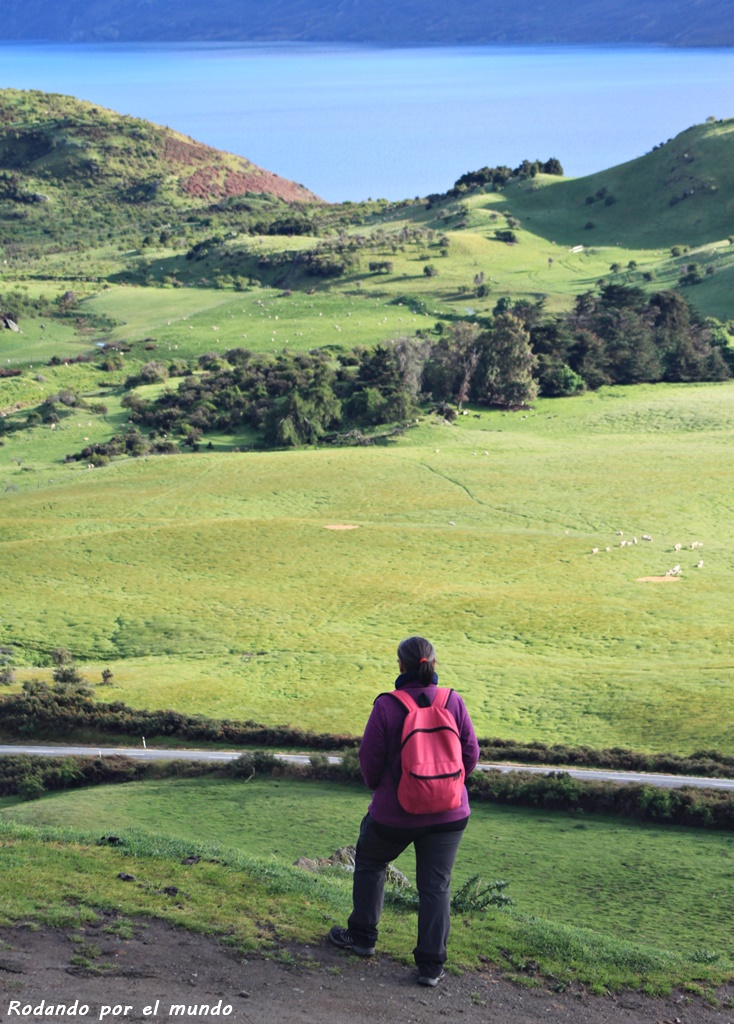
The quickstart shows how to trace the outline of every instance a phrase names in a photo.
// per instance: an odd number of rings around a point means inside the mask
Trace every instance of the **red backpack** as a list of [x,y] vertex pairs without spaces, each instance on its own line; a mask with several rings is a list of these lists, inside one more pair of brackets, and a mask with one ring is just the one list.
[[402,772],[398,787],[398,800],[404,810],[412,814],[430,814],[456,809],[462,801],[465,774],[460,736],[455,718],[446,706],[453,690],[446,688],[438,688],[431,706],[422,707],[407,693],[401,690],[392,691],[389,695],[400,701],[408,711],[403,726],[401,745],[401,760]]

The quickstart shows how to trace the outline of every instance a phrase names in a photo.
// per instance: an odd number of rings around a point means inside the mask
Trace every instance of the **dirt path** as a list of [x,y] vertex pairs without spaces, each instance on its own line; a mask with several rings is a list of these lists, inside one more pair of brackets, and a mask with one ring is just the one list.
[[[79,931],[19,927],[0,929],[0,1021],[7,1024],[17,1021],[128,1022],[150,1021],[157,1024],[184,1016],[187,1021],[253,1024],[427,1024],[449,1020],[469,1024],[688,1024],[734,1024],[734,1010],[713,1009],[698,999],[691,1000],[680,994],[660,1001],[629,993],[610,998],[590,997],[584,993],[552,993],[544,989],[527,989],[509,984],[492,971],[447,977],[436,990],[417,987],[413,970],[381,957],[361,961],[331,947],[325,942],[314,947],[291,947],[291,965],[255,956],[246,959],[215,940],[175,929],[162,921],[136,921],[132,938],[124,939],[104,933],[105,920]],[[52,1006],[73,1004],[78,998],[75,1016],[33,1015],[43,999]],[[182,1013],[170,1015],[171,1004],[187,1007]],[[100,973],[92,974],[82,960],[88,959]],[[219,1007],[220,1013],[202,1012],[202,1003],[213,1010]],[[26,1016],[18,1015],[26,1005],[32,1008]]]

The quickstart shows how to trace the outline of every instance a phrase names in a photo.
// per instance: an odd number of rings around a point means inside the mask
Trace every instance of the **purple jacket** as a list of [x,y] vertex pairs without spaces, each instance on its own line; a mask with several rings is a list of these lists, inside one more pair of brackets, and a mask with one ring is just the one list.
[[[406,711],[399,701],[385,693],[377,698],[366,726],[359,752],[360,766],[365,782],[374,792],[369,809],[370,816],[377,822],[386,826],[400,828],[413,828],[448,823],[466,818],[470,813],[468,797],[465,787],[460,806],[453,810],[431,814],[410,814],[400,806],[397,796],[397,785],[401,772],[400,746]],[[472,723],[462,698],[454,691],[446,705],[456,720],[462,745],[464,766],[467,777],[474,769],[479,759],[479,748]],[[423,691],[432,703],[436,693],[437,675],[433,684],[425,687],[417,680],[402,674],[396,681],[395,688],[404,690],[416,700]]]

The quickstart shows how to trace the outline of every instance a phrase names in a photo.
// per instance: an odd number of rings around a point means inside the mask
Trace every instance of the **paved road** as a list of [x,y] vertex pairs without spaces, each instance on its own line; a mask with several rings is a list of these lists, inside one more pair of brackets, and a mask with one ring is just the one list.
[[[678,788],[686,786],[734,791],[734,779],[715,779],[691,776],[667,775],[650,773],[552,767],[535,765],[531,766],[483,763],[478,766],[478,770],[488,771],[494,769],[505,773],[520,770],[536,774],[547,774],[554,771],[564,771],[573,777],[586,780],[644,784],[665,788]],[[222,751],[182,749],[162,749],[135,747],[103,747],[59,745],[33,746],[27,745],[0,745],[0,755],[25,753],[43,756],[107,756],[120,755],[147,760],[168,760],[175,759],[220,762],[235,760],[243,751]],[[308,764],[308,754],[274,754],[277,759],[292,763]],[[330,755],[328,759],[331,763],[339,763],[340,757]]]

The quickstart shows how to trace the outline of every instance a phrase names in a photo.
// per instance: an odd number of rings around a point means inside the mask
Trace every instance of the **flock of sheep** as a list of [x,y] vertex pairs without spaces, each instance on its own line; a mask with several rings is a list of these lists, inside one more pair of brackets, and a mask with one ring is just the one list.
[[[665,577],[677,577],[682,576],[683,571],[680,564],[677,564],[665,572]],[[633,546],[638,544],[638,538],[634,536],[630,539],[621,539],[619,543],[619,547]],[[703,542],[699,541],[694,541],[690,543],[690,549],[693,550],[703,547]],[[653,540],[652,536],[648,534],[641,534],[641,541],[652,542]],[[676,543],[673,547],[673,551],[680,552],[684,546],[680,543]],[[595,555],[599,553],[601,549],[598,547],[593,547],[590,552]],[[702,568],[704,563],[702,558],[697,564],[697,568]],[[624,537],[623,531],[619,530],[616,535],[621,538]],[[610,546],[606,546],[603,551],[608,552],[612,550]]]

